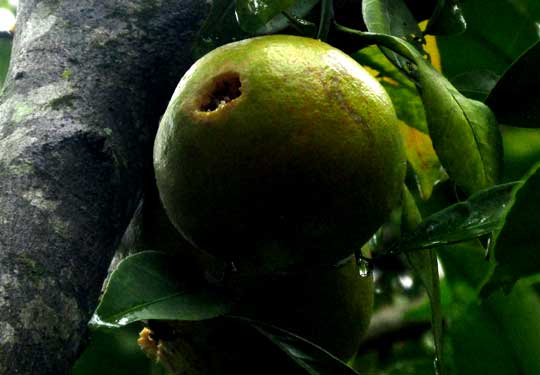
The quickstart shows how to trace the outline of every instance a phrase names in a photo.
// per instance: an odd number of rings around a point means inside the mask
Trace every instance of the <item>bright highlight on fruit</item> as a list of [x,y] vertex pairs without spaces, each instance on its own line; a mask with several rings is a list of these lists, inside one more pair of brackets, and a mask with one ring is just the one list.
[[398,204],[405,171],[405,155],[392,103],[381,85],[346,54],[320,41],[296,36],[275,35],[255,38],[222,46],[197,61],[181,80],[161,122],[154,147],[154,164],[158,188],[166,211],[175,227],[193,244],[223,259],[234,261],[238,268],[272,270],[308,264],[332,263],[351,254],[368,240]]

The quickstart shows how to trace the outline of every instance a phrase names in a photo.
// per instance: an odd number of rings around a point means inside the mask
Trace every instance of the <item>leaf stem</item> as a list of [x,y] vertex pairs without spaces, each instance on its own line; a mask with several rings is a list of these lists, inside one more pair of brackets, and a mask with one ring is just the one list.
[[334,19],[333,0],[321,0],[321,13],[319,27],[317,34],[317,39],[324,41],[328,40],[328,35],[332,22]]
[[308,21],[289,13],[289,12],[284,11],[280,13],[289,21],[291,26],[296,30],[303,36],[309,37],[313,37],[317,30],[317,26],[313,23]]
[[335,23],[336,30],[350,34],[357,35],[363,41],[382,46],[387,48],[400,55],[405,58],[410,60],[416,64],[420,61],[424,62],[422,55],[411,44],[404,40],[390,35],[378,33],[360,31],[360,30],[349,28]]

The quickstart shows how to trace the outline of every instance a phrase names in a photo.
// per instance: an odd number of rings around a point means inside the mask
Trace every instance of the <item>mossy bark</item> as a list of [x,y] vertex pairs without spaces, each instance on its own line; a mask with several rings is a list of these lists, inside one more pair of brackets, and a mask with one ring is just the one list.
[[10,68],[0,101],[0,374],[66,374],[84,345],[87,322],[94,308],[112,256],[140,198],[144,177],[151,166],[151,147],[159,119],[178,80],[192,62],[190,46],[210,4],[203,0],[21,0]]

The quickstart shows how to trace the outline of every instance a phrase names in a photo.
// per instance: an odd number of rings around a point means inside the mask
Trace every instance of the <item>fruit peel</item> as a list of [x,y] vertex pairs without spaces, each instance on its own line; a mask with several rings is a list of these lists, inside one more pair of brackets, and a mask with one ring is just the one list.
[[[381,85],[346,54],[320,41],[296,36],[274,35],[255,38],[229,44],[212,51],[194,64],[181,80],[161,122],[154,149],[154,165],[161,198],[172,223],[193,244],[215,255],[250,267],[279,268],[301,263],[330,263],[346,257],[366,242],[398,203],[405,172],[405,153],[392,103]],[[239,82],[235,97],[210,103],[223,93],[224,81]]]

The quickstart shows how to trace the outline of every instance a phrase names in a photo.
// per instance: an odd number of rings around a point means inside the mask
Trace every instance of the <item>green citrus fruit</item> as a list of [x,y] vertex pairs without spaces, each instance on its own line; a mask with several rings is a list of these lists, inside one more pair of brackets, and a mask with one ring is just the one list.
[[[247,293],[238,302],[232,314],[271,324],[300,336],[325,349],[344,361],[348,361],[356,354],[360,340],[370,321],[373,301],[373,282],[371,276],[361,276],[353,259],[349,259],[344,265],[327,269],[316,269],[286,276],[251,289],[241,279],[238,288]],[[179,373],[222,375],[252,373],[255,365],[257,374],[296,373],[298,369],[264,337],[248,327],[240,325],[230,318],[219,318],[195,322],[150,322],[150,326],[160,340],[163,355],[170,357],[159,358],[168,368],[177,368]]]
[[234,314],[269,323],[303,337],[322,347],[343,360],[349,360],[357,351],[360,341],[370,322],[373,302],[373,276],[361,276],[354,259],[350,259],[344,264],[336,267],[313,269],[279,277],[261,284],[256,281],[250,283],[240,280],[239,288],[247,294],[240,300]]
[[[122,239],[121,244],[117,252],[122,258],[128,255],[143,251],[152,250],[166,253],[175,256],[176,262],[183,264],[189,264],[190,268],[198,270],[212,274],[214,272],[222,272],[223,262],[203,251],[196,248],[183,237],[177,230],[170,221],[161,203],[157,189],[153,178],[145,183],[144,198],[135,212],[133,217]],[[179,275],[179,277],[184,277],[184,275]]]
[[225,45],[211,52],[196,62],[182,78],[161,121],[154,147],[154,165],[157,183],[166,212],[177,229],[191,242],[217,256],[253,267],[281,267],[306,261],[324,263],[344,258],[362,245],[386,219],[392,208],[398,205],[405,171],[405,154],[392,103],[381,85],[346,54],[320,41],[296,36],[275,35],[255,38]]

